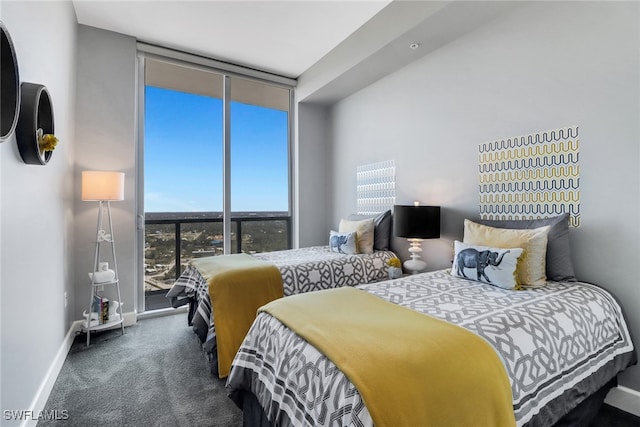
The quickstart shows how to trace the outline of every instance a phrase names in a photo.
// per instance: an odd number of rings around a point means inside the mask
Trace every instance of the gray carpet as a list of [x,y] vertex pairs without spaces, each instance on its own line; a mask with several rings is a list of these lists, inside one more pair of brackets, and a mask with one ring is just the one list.
[[90,346],[86,348],[86,337],[83,333],[76,338],[46,405],[45,410],[68,410],[68,419],[63,421],[40,421],[37,426],[129,426],[133,427],[154,426],[192,426],[233,427],[242,425],[242,413],[225,394],[224,382],[210,373],[199,340],[187,324],[185,312],[181,314],[142,320],[136,325],[125,328],[125,336],[120,330],[92,333]]

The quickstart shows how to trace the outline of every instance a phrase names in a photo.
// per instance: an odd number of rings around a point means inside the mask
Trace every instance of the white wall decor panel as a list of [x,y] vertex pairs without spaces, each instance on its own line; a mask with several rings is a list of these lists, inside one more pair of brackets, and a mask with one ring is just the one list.
[[395,203],[395,160],[389,160],[380,162],[363,165],[357,167],[357,214],[373,214],[380,213],[392,208]]

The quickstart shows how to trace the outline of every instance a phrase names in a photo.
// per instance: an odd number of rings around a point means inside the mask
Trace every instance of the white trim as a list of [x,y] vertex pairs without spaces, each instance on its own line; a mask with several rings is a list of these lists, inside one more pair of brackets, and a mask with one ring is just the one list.
[[623,386],[618,386],[611,389],[605,399],[605,403],[632,414],[640,417],[640,392]]
[[224,74],[223,79],[223,123],[222,127],[223,133],[223,145],[222,149],[223,157],[223,187],[222,191],[223,199],[223,254],[232,254],[231,243],[231,225],[232,221],[231,210],[231,115],[231,86],[230,76]]
[[296,231],[297,227],[297,223],[295,219],[297,215],[295,212],[297,204],[297,186],[298,176],[296,172],[297,156],[297,108],[296,103],[295,90],[290,90],[288,120],[288,142],[287,146],[288,150],[288,171],[289,175],[288,190],[289,201],[288,206],[288,212],[291,217],[289,228],[289,242],[292,248],[297,248],[299,244],[299,239]]
[[[36,414],[44,409],[53,387],[66,359],[66,357],[74,341],[76,335],[81,329],[83,321],[77,321],[73,322],[63,341],[36,394],[30,406],[31,411]],[[29,417],[21,423],[21,427],[35,427],[38,421],[36,417]]]
[[123,318],[124,322],[123,322],[125,327],[135,325],[137,322],[138,315],[135,311],[133,312],[127,312],[123,313]]
[[187,305],[177,308],[172,308],[172,307],[147,311],[138,315],[137,318],[140,320],[166,316],[177,314],[186,313],[188,312],[188,306]]
[[145,68],[145,61],[143,55],[137,54],[136,105],[136,127],[135,150],[135,170],[134,177],[135,187],[134,196],[136,220],[136,227],[134,243],[135,251],[134,263],[135,265],[135,275],[134,310],[141,313],[145,311],[144,266],[145,228],[144,203],[144,138],[145,116],[144,110],[145,102],[145,82],[144,78]]

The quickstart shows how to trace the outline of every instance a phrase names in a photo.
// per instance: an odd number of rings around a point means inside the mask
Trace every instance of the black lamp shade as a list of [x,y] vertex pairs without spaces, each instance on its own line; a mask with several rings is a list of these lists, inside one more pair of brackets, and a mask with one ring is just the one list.
[[440,206],[414,206],[394,205],[394,235],[398,237],[428,239],[440,237]]

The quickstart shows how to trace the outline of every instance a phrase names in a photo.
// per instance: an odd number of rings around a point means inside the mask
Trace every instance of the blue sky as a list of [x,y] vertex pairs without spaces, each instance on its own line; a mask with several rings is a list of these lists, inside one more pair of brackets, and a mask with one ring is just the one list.
[[[145,166],[145,212],[197,212],[222,210],[222,100],[165,89],[147,86],[146,93],[144,160]],[[231,102],[231,173],[232,211],[288,211],[288,201],[287,112],[256,106]]]

